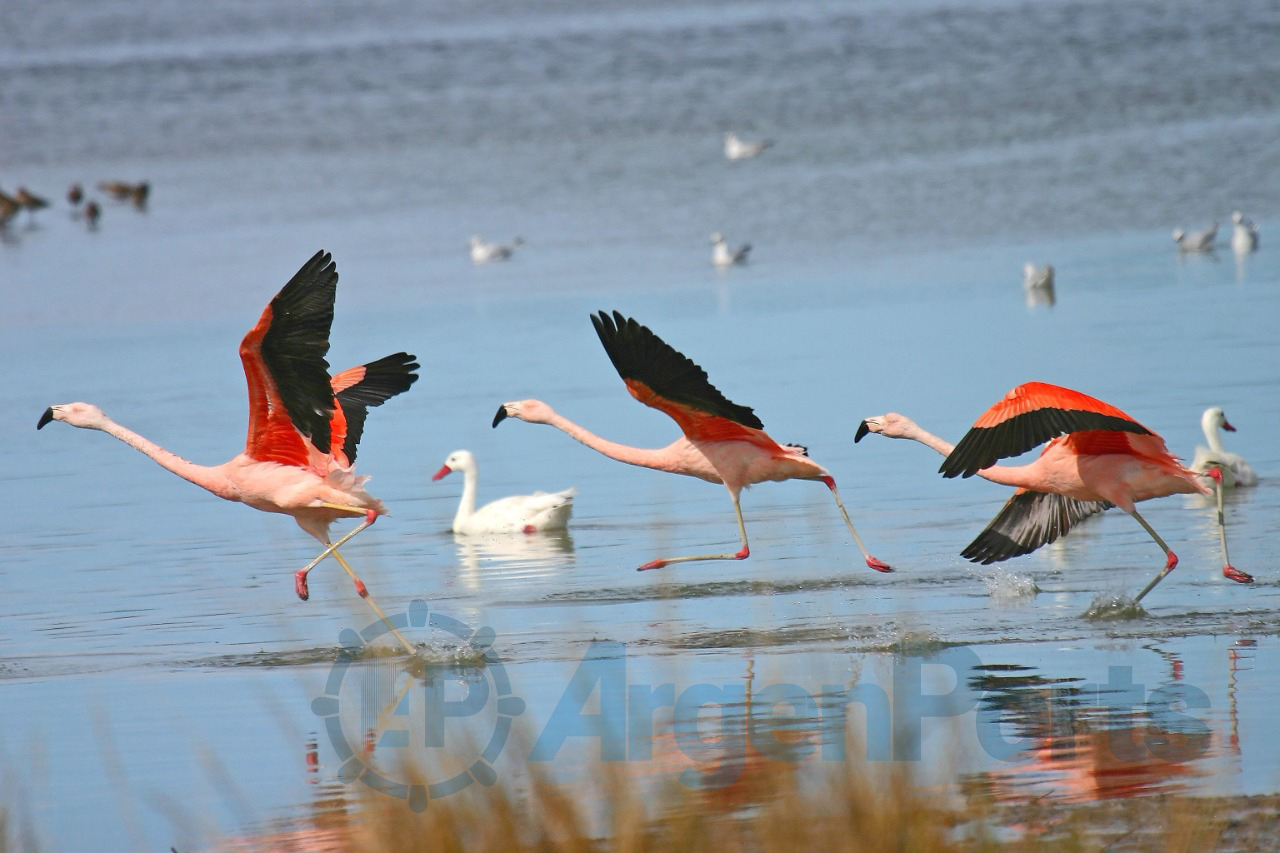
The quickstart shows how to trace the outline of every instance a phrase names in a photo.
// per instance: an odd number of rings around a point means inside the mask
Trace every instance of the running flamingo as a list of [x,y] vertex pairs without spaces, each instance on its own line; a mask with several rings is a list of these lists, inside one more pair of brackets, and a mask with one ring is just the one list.
[[[1116,505],[1135,518],[1166,554],[1166,567],[1134,598],[1137,603],[1178,564],[1178,557],[1135,509],[1136,502],[1178,493],[1208,493],[1195,474],[1182,466],[1168,451],[1162,439],[1118,409],[1079,392],[1035,381],[1016,387],[979,419],[956,447],[927,432],[902,415],[892,413],[864,420],[856,433],[855,442],[870,433],[918,441],[947,457],[939,470],[946,478],[977,475],[993,482],[1017,487],[1017,491],[987,528],[960,555],[984,565],[1026,554],[1056,540],[1083,519]],[[1049,442],[1035,463],[1015,467],[994,465],[998,459],[1017,456],[1045,441]],[[1229,565],[1220,504],[1218,518],[1225,577],[1241,583],[1251,583],[1253,578]],[[1215,480],[1221,498],[1220,474]]]
[[[353,466],[368,410],[405,391],[417,380],[415,357],[403,352],[329,376],[326,362],[338,275],[329,253],[321,251],[308,261],[271,302],[239,347],[249,389],[249,430],[245,451],[221,466],[201,466],[181,458],[109,419],[98,407],[81,402],[52,406],[39,418],[38,429],[53,421],[103,431],[145,454],[162,467],[221,498],[241,502],[256,509],[292,515],[300,527],[327,547],[316,559],[295,574],[296,593],[304,602],[309,596],[306,575],[330,553],[354,582],[357,592],[385,623],[385,616],[337,548],[386,513],[384,505],[365,490],[366,477],[354,475]],[[342,517],[362,517],[364,521],[334,544],[329,539],[329,526]],[[412,655],[413,649],[394,628],[390,629]]]
[[748,558],[749,548],[739,497],[744,487],[761,482],[794,479],[820,480],[830,489],[838,508],[869,568],[888,573],[891,568],[868,553],[854,528],[829,472],[808,457],[805,447],[778,444],[763,431],[763,425],[751,408],[730,403],[709,381],[704,370],[663,341],[647,327],[614,311],[612,318],[603,311],[591,318],[604,348],[634,399],[671,416],[685,435],[664,449],[635,449],[602,439],[554,412],[549,405],[534,399],[501,404],[493,421],[494,428],[506,417],[554,426],[576,440],[610,458],[628,464],[690,476],[725,485],[731,495],[743,544],[738,553],[677,557],[655,560],[638,568],[643,571],[681,562]]

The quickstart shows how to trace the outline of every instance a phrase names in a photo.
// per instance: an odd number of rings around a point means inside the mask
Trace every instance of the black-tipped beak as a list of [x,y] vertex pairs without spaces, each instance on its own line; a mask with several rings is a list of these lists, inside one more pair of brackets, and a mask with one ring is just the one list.
[[497,428],[498,424],[508,417],[508,415],[504,404],[499,407],[495,416],[492,422],[492,428]]
[[1235,432],[1237,429],[1224,419],[1222,427],[1225,431]]
[[52,407],[48,407],[39,420],[37,426],[38,430],[42,428],[49,423],[54,420],[54,412]]
[[860,442],[862,438],[870,433],[869,426],[865,420],[861,422],[854,439],[855,443]]

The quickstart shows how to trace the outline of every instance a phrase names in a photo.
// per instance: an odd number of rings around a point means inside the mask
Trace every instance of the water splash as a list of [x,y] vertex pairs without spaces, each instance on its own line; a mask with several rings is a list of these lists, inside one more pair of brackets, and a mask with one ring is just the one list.
[[1142,619],[1149,615],[1136,600],[1118,594],[1102,593],[1095,597],[1088,608],[1081,614],[1082,618],[1092,621],[1118,621]]

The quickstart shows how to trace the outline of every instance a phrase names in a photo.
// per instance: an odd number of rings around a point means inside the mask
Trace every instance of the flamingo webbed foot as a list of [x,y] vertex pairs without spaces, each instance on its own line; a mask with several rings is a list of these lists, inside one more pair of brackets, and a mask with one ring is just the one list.
[[637,571],[644,571],[664,568],[669,563],[666,560],[658,559],[637,568]]
[[309,600],[309,591],[307,581],[307,572],[304,570],[300,570],[295,573],[295,590],[297,595],[300,600],[305,601]]
[[739,560],[747,559],[750,555],[749,547],[745,545],[742,549],[734,555],[734,559]]
[[890,573],[894,571],[889,565],[869,555],[866,559],[866,563],[868,567],[876,571],[884,573]]
[[1223,576],[1238,583],[1248,584],[1254,582],[1253,576],[1239,570],[1230,565],[1225,565],[1223,571]]

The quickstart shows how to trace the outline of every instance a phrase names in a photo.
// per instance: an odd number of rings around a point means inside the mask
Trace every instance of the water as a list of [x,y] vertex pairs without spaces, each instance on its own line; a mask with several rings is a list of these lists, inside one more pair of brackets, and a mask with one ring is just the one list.
[[[1189,760],[1127,763],[1132,792],[1274,793],[1277,761],[1267,710],[1276,702],[1277,589],[1280,266],[1271,243],[1280,170],[1280,3],[735,3],[327,5],[322,14],[296,4],[17,3],[0,7],[7,48],[0,56],[0,185],[49,195],[56,208],[11,222],[0,248],[6,527],[0,629],[0,745],[8,807],[50,849],[200,848],[216,835],[260,833],[342,793],[339,758],[315,712],[344,630],[371,619],[331,562],[313,574],[311,602],[297,602],[288,576],[315,552],[293,522],[212,499],[106,437],[33,424],[48,404],[83,399],[188,459],[216,464],[240,450],[246,406],[236,344],[277,289],[319,246],[332,250],[342,276],[330,360],[337,369],[405,348],[420,356],[422,381],[370,417],[359,464],[392,512],[346,550],[387,610],[403,614],[414,599],[473,627],[490,626],[530,731],[542,731],[593,640],[624,644],[628,685],[716,688],[794,683],[829,709],[829,685],[893,685],[912,660],[958,696],[960,739],[973,755],[958,767],[925,755],[927,771],[949,778],[980,773],[1019,796],[1100,797],[1081,769],[1098,732],[1163,731],[1157,718],[1108,706],[1110,667],[1131,667],[1135,683],[1201,690],[1206,706],[1180,695],[1198,729]],[[898,410],[952,441],[1008,389],[1032,378],[1074,387],[1124,408],[1190,458],[1203,408],[1220,404],[1238,429],[1228,440],[1263,479],[1227,500],[1232,563],[1259,578],[1249,589],[1222,580],[1211,504],[1188,496],[1149,502],[1142,511],[1183,560],[1134,619],[1084,619],[1099,596],[1134,594],[1161,565],[1160,553],[1134,521],[1113,510],[1031,556],[984,569],[957,557],[1008,497],[992,483],[939,479],[931,450],[852,435],[862,417]],[[675,426],[629,399],[586,320],[613,307],[635,316],[703,366],[728,398],[753,407],[778,440],[800,442],[832,473],[871,552],[900,570],[884,577],[864,568],[824,488],[812,483],[764,484],[744,496],[752,558],[641,573],[631,570],[654,557],[737,549],[731,506],[720,487],[614,464],[543,426],[489,423],[499,402],[536,396],[597,433],[633,446],[665,446]],[[468,544],[447,533],[461,483],[428,481],[449,451],[467,447],[481,462],[480,499],[577,486],[570,535]],[[1262,250],[1244,259],[1218,254],[1178,258],[1168,232],[1226,222],[1235,208],[1263,223]],[[70,182],[146,178],[154,187],[146,212],[107,201],[96,233],[70,218],[61,197]],[[1057,305],[1028,307],[1019,283],[1026,260],[1056,265]],[[510,264],[473,268],[465,254],[469,235],[528,241]],[[1012,762],[995,760],[974,742],[979,716],[1028,741]],[[751,265],[719,273],[711,269],[709,235],[754,243]],[[725,162],[720,137],[726,129],[779,143],[757,161]],[[1067,756],[1037,709],[1048,705],[1081,721]],[[572,740],[554,764],[562,773],[598,754]],[[751,707],[724,692],[731,724]],[[441,661],[456,650],[427,629]],[[467,679],[441,676],[453,697]]]

